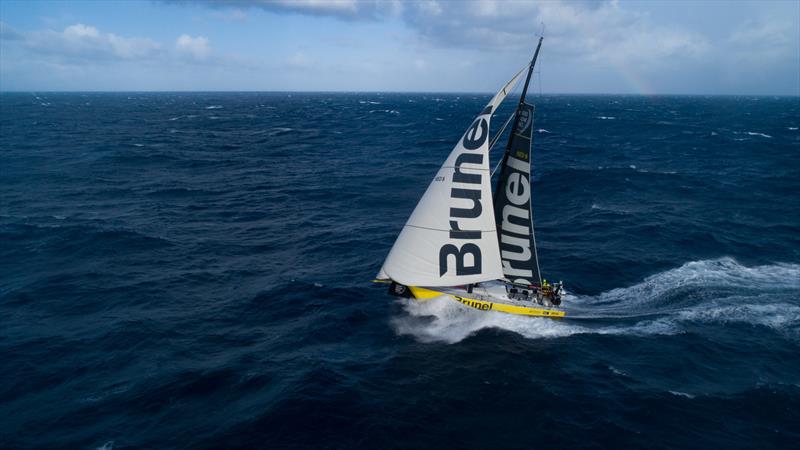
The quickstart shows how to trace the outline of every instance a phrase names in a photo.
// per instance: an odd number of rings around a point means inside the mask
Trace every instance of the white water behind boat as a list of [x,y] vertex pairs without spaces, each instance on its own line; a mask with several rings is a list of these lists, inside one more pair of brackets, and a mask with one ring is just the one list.
[[728,257],[718,259],[689,262],[680,267],[651,276],[633,286],[614,289],[595,296],[578,296],[567,294],[565,298],[567,317],[563,319],[518,316],[497,312],[477,311],[444,296],[424,302],[402,299],[404,314],[391,319],[395,330],[399,335],[409,335],[422,342],[457,343],[482,330],[492,328],[516,333],[528,339],[557,338],[580,334],[640,335],[667,335],[685,333],[694,323],[742,324],[770,329],[800,341],[800,307],[796,303],[800,290],[800,264],[777,264],[747,267]]

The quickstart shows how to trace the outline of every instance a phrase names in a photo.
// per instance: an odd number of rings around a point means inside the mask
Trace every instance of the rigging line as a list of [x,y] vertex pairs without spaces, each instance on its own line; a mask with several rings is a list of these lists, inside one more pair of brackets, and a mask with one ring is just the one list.
[[491,177],[493,177],[495,173],[499,168],[503,160],[502,161],[502,157],[497,163],[493,170],[491,171],[490,176]]
[[[506,121],[499,131],[496,134],[490,144],[487,153],[490,153],[496,143],[507,127],[511,121],[516,115],[517,111],[515,110]],[[502,161],[502,157],[490,174],[491,178],[499,167]]]
[[[405,224],[404,227],[410,227],[427,230],[431,231],[450,232],[454,230],[448,229],[439,229],[408,224]],[[467,230],[470,231],[478,231],[482,233],[495,233],[498,231],[495,229],[491,230]]]

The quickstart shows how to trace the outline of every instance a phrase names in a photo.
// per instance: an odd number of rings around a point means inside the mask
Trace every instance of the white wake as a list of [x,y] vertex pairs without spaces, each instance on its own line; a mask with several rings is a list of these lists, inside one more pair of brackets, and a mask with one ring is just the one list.
[[496,328],[517,333],[527,338],[553,338],[581,334],[617,334],[650,335],[682,333],[691,323],[740,323],[766,327],[800,336],[800,264],[780,264],[746,267],[729,258],[689,262],[680,267],[654,275],[630,287],[614,289],[595,296],[567,296],[565,302],[568,317],[560,320],[477,311],[446,297],[442,297],[423,302],[403,300],[404,314],[391,319],[397,333],[411,336],[422,342],[456,343],[483,329]]

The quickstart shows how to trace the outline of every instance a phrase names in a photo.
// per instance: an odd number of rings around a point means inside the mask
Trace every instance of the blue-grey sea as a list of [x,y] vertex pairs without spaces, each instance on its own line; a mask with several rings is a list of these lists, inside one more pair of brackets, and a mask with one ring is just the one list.
[[[798,448],[800,429],[800,97],[743,97],[535,95],[533,200],[540,260],[544,278],[565,283],[567,319],[559,320],[480,312],[443,298],[422,305],[386,295],[386,286],[371,283],[401,228],[446,156],[491,96],[486,94],[292,93],[0,93],[0,448],[331,448],[698,448]],[[492,123],[498,129],[511,107],[506,104]]]

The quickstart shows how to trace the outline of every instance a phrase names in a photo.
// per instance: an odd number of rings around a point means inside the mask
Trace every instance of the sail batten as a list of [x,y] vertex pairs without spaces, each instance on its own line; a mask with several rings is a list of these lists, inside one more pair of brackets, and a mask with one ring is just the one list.
[[401,231],[378,275],[379,279],[391,279],[402,284],[416,286],[450,286],[481,282],[501,278],[503,273],[500,257],[500,244],[497,238],[489,162],[489,133],[492,114],[519,80],[529,66],[525,66],[495,95],[467,129],[437,173]]

